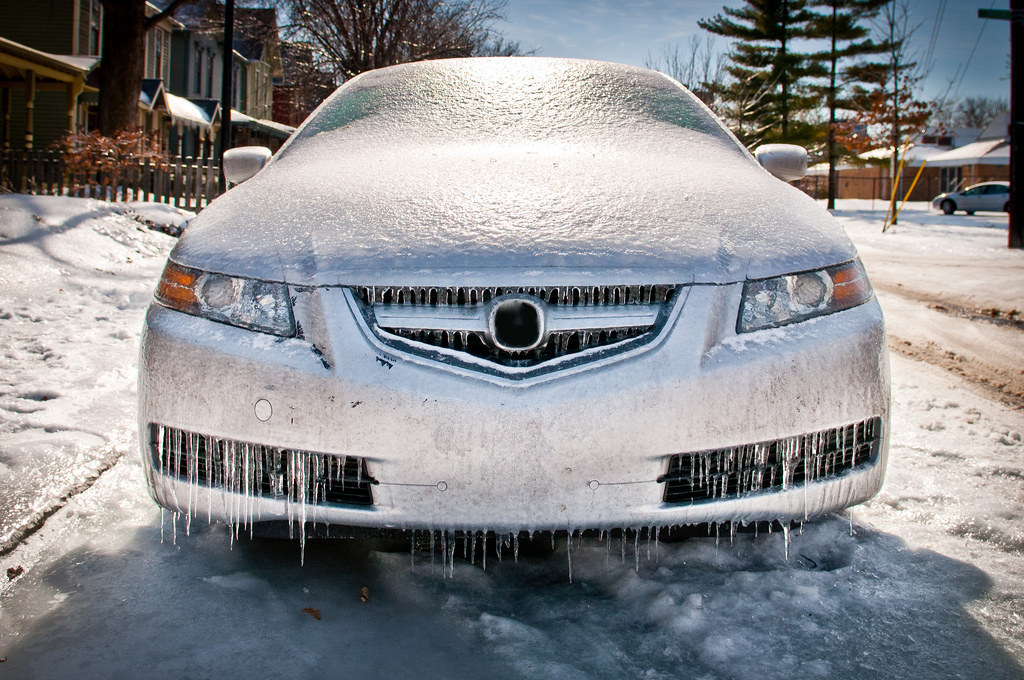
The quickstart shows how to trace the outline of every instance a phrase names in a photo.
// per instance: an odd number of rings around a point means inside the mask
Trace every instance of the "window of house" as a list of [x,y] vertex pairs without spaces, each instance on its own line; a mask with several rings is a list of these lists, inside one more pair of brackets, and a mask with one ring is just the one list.
[[206,82],[206,97],[209,98],[213,97],[213,77],[215,66],[214,52],[211,50],[207,50]]
[[201,96],[202,92],[201,90],[203,70],[203,51],[198,44],[194,45],[193,70],[193,77],[192,90],[195,96]]
[[155,54],[154,69],[154,73],[152,77],[159,78],[163,78],[164,64],[164,32],[156,28],[155,33],[154,50]]
[[92,0],[90,5],[89,18],[89,55],[98,55],[100,51],[101,21],[101,7],[100,0]]

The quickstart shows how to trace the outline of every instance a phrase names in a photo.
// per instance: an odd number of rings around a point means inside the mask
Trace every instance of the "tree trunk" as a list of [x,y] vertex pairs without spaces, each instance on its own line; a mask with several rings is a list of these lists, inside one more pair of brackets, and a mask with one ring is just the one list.
[[144,0],[101,0],[104,9],[102,58],[99,69],[99,132],[107,137],[124,130],[131,130],[137,128],[137,108],[144,68],[145,46],[145,11],[146,5]]

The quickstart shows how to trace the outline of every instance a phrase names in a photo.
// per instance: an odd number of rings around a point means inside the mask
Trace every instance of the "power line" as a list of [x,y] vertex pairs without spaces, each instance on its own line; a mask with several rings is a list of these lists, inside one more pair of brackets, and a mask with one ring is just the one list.
[[923,64],[926,69],[930,67],[931,62],[944,16],[947,0],[941,0],[937,8],[936,18],[933,24],[932,32],[930,37]]
[[[983,34],[988,22],[982,20],[978,36],[966,61],[963,66],[962,70],[958,69],[959,77],[954,76],[955,80],[955,86],[952,91],[954,98],[958,93],[961,85],[967,73],[972,60],[980,43]],[[994,7],[996,1],[994,0],[989,7]],[[950,83],[952,88],[953,82]]]

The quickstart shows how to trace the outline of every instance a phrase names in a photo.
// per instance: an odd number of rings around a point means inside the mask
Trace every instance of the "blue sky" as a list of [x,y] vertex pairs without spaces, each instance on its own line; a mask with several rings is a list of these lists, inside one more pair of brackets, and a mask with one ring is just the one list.
[[[677,42],[685,44],[693,34],[704,35],[697,25],[697,19],[713,17],[723,6],[740,7],[743,3],[737,0],[508,0],[506,22],[500,26],[508,39],[519,41],[524,49],[537,48],[539,56],[592,58],[642,66],[649,54],[658,55],[666,44]],[[922,99],[931,99],[945,91],[960,69],[962,75],[953,89],[957,96],[985,96],[1009,99],[1009,22],[977,19],[977,8],[982,7],[1008,8],[1008,0],[910,0],[911,22],[918,27],[913,37],[914,48],[922,57],[930,43],[940,8],[944,6],[928,78],[924,81]],[[718,37],[718,49],[726,50],[729,43]]]

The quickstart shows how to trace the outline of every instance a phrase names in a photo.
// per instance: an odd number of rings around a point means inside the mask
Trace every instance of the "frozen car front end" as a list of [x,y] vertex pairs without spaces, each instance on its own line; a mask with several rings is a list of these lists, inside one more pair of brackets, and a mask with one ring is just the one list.
[[367,73],[341,88],[262,172],[213,203],[194,221],[171,256],[145,324],[140,366],[140,423],[143,456],[152,495],[164,507],[240,524],[286,519],[357,527],[511,532],[663,526],[721,521],[790,520],[841,509],[871,497],[882,484],[887,448],[889,390],[883,318],[850,242],[814,202],[765,173],[696,100],[671,80],[642,69],[572,60],[500,59],[422,63]]

